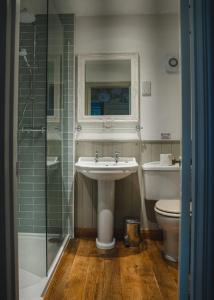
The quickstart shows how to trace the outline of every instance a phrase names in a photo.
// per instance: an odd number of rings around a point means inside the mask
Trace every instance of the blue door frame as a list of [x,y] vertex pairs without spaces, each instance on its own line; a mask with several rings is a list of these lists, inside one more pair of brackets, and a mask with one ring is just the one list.
[[192,0],[193,36],[193,50],[194,63],[193,88],[194,93],[193,98],[193,190],[193,194],[192,239],[191,264],[191,299],[198,300],[214,299],[214,286],[213,282],[214,274],[214,251],[213,253],[214,239],[214,168],[214,109],[213,105],[214,99],[214,79],[213,72],[214,68],[213,61],[214,49],[213,45],[214,33],[213,29],[214,7],[213,0]]
[[[181,0],[181,29],[182,51],[182,92],[183,132],[182,152],[183,156],[182,177],[182,210],[181,233],[180,264],[180,278],[179,299],[205,300],[214,299],[214,285],[213,281],[214,277],[214,63],[213,59],[214,53],[214,5],[213,0],[189,0]],[[190,223],[189,211],[189,202],[191,197],[192,199],[192,217]],[[192,179],[190,164],[191,156],[192,151]],[[192,33],[188,38],[188,27]],[[190,225],[191,223],[191,243],[190,240]]]

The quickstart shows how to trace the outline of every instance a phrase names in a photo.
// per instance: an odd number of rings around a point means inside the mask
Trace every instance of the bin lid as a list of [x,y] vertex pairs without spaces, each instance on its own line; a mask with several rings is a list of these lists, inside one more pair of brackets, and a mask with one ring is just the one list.
[[140,224],[140,222],[139,218],[126,218],[125,221],[127,224]]

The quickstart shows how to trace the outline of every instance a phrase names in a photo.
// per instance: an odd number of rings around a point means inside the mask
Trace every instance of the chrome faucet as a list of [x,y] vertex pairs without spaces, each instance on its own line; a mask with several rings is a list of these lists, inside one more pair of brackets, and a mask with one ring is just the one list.
[[182,158],[180,155],[178,159],[175,158],[175,157],[172,159],[172,163],[173,165],[177,163],[178,163],[180,167],[182,163]]
[[95,156],[95,162],[98,162],[99,160],[99,155],[98,151],[96,151]]
[[117,151],[115,151],[115,162],[118,163],[119,159],[119,154],[121,154]]

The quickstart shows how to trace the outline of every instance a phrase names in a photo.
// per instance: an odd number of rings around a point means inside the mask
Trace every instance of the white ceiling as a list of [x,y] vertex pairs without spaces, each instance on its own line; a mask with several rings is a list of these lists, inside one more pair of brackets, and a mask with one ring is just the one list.
[[[180,0],[48,0],[55,6],[57,13],[73,13],[79,16],[88,16],[111,15],[130,15],[153,14],[173,14],[178,13],[178,9]],[[31,12],[36,14],[40,13],[45,12],[46,8],[46,0],[21,0],[21,8],[25,7]]]

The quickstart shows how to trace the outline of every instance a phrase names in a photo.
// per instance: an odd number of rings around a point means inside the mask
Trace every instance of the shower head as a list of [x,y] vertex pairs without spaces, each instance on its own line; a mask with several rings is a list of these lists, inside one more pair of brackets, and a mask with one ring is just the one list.
[[27,50],[23,48],[22,48],[19,53],[19,55],[23,57],[26,56],[27,56]]
[[25,8],[21,10],[20,17],[20,22],[22,23],[29,24],[34,23],[36,19],[35,15],[29,12],[27,12],[29,11]]

